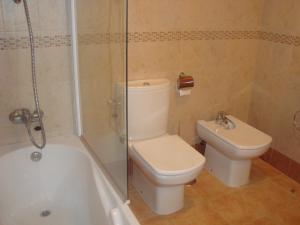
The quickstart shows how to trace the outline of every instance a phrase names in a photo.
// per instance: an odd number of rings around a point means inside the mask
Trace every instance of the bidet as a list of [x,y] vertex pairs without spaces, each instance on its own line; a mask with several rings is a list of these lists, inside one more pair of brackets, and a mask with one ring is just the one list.
[[271,144],[272,138],[268,135],[245,123],[230,115],[225,116],[225,113],[222,112],[218,114],[216,121],[209,121],[199,120],[197,123],[197,130],[199,137],[207,143],[205,151],[205,156],[207,160],[206,167],[210,172],[228,186],[237,187],[248,183],[251,166],[251,159],[259,156],[266,152]]

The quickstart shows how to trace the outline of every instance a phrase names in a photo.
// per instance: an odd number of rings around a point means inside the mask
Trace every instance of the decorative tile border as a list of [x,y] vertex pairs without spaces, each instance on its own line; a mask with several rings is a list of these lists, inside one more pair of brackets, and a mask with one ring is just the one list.
[[290,45],[299,46],[300,44],[300,36],[289,35],[269,32],[257,31],[176,31],[172,32],[136,32],[128,34],[128,42],[148,42],[167,41],[190,40],[227,40],[250,39],[263,40]]
[[[132,32],[128,33],[128,43],[151,42],[178,41],[199,40],[237,40],[241,39],[250,40],[250,39],[271,41],[272,42],[290,45],[296,46],[300,46],[300,36],[288,35],[276,33],[259,31],[169,31],[163,32]],[[97,44],[120,43],[125,41],[125,34],[117,33],[110,34],[109,32],[104,34],[85,34],[79,35],[79,43],[85,45],[93,44]]]
[[289,35],[276,33],[268,32],[260,32],[260,36],[259,39],[262,40],[270,41],[272,42],[284,44],[296,46],[300,46],[300,36]]
[[246,39],[259,39],[260,35],[260,31],[173,31],[168,32],[134,32],[128,34],[128,42],[146,42],[167,41],[190,40],[223,40]]
[[[128,43],[151,42],[178,41],[206,40],[238,40],[242,39],[247,40],[253,39],[258,40],[262,40],[289,45],[300,46],[300,36],[289,35],[269,32],[257,31],[169,31],[163,32],[132,32],[128,33]],[[123,33],[96,33],[94,34],[88,33],[86,34],[80,34],[78,38],[80,44],[84,45],[118,43],[125,42],[127,36]],[[38,48],[58,47],[65,46],[71,46],[71,35],[56,35],[50,36],[39,36],[35,37],[35,47]],[[1,38],[0,36],[0,50],[4,50],[25,49],[29,47],[29,41],[28,37],[21,37],[13,38],[15,37]]]
[[118,43],[125,42],[126,38],[126,35],[121,33],[98,33],[92,34],[89,33],[85,34],[79,34],[78,36],[78,40],[79,44],[83,45],[100,44]]
[[[36,48],[43,48],[56,47],[67,46],[71,46],[71,36],[69,35],[55,35],[51,36],[36,36],[34,39]],[[21,49],[25,49],[29,48],[29,38],[27,37],[19,37],[15,38],[13,37],[1,38],[0,36],[0,50],[10,50]]]

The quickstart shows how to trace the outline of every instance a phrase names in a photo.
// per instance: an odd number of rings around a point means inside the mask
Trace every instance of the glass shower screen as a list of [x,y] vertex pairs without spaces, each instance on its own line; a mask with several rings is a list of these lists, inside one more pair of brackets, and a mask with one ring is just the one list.
[[121,194],[122,199],[127,199],[127,145],[126,122],[126,40],[125,36],[126,32],[126,0],[76,0],[78,52],[81,108],[82,132],[82,137],[102,165]]

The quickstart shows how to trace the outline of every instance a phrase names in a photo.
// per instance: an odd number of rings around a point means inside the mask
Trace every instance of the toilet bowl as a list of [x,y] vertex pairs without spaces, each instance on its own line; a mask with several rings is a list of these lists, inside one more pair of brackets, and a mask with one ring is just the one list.
[[170,82],[166,79],[154,79],[152,80],[129,81],[128,86],[128,117],[129,155],[133,162],[132,184],[149,207],[158,214],[165,215],[178,211],[183,207],[184,201],[184,185],[197,177],[203,167],[205,162],[205,158],[177,135],[171,135],[167,134],[167,124],[169,104]]
[[236,125],[233,129],[229,129],[213,121],[209,121],[199,120],[197,123],[197,133],[201,139],[207,142],[207,145],[205,150],[206,164],[206,168],[226,185],[232,187],[236,187],[244,185],[248,183],[250,174],[251,164],[251,159],[258,157],[265,153],[269,149],[272,139],[270,136],[243,122],[232,116],[229,115],[226,117]]

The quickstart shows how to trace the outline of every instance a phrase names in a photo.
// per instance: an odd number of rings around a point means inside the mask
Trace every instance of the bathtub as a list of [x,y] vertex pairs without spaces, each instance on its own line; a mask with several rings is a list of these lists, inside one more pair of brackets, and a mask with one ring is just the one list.
[[66,140],[49,142],[43,152],[42,159],[36,163],[30,159],[30,154],[38,149],[31,146],[11,146],[0,149],[0,225],[112,225],[140,225],[130,210],[127,204],[122,202],[106,178],[104,174],[95,162],[89,153],[81,143],[78,138],[73,138],[66,143]]

